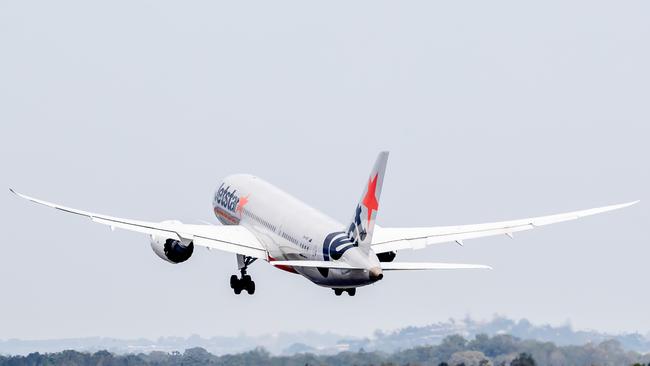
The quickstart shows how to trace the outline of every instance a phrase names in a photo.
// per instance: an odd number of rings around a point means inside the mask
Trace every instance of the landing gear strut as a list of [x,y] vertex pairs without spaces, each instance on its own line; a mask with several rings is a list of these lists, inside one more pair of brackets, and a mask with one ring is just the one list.
[[334,292],[336,296],[341,296],[343,292],[347,292],[349,296],[355,296],[356,292],[356,288],[340,289],[342,288],[336,288],[335,287]]
[[255,283],[252,279],[250,275],[247,275],[247,270],[248,266],[254,262],[258,258],[247,257],[243,257],[243,265],[240,269],[241,277],[239,278],[235,275],[230,276],[230,286],[234,291],[235,294],[241,294],[242,290],[246,290],[250,296],[255,293]]

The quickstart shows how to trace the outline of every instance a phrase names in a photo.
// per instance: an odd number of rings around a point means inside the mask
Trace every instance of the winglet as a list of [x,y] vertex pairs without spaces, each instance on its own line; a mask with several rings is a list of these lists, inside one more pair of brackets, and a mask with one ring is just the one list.
[[34,199],[30,197],[24,195],[16,191],[12,188],[9,188],[9,191],[18,197],[24,199],[31,201],[34,201]]
[[27,196],[14,190],[13,188],[9,188],[9,191],[18,197],[35,203],[47,205],[52,205],[54,204],[44,202],[29,196]]

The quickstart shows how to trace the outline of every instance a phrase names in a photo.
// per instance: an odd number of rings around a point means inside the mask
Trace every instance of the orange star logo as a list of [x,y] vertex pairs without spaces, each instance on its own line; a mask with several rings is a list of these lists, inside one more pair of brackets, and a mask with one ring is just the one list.
[[362,201],[363,205],[367,208],[368,212],[367,218],[369,226],[372,215],[372,211],[378,211],[379,205],[376,196],[376,189],[378,177],[377,173],[369,182],[366,194]]
[[235,210],[235,213],[239,213],[241,215],[243,212],[244,207],[249,201],[248,197],[251,195],[247,195],[247,196],[240,197],[238,204]]

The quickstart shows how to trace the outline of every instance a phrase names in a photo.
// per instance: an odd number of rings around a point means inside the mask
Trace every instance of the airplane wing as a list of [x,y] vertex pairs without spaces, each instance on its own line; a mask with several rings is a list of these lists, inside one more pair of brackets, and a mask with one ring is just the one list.
[[10,189],[10,191],[21,198],[65,212],[89,218],[94,222],[106,225],[113,229],[118,228],[178,240],[184,239],[193,241],[195,245],[258,258],[267,259],[267,251],[254,235],[248,230],[241,226],[227,226],[183,224],[179,222],[163,222],[159,223],[119,218],[75,209],[52,203],[27,196]]
[[[381,265],[382,270],[439,270],[462,269],[493,269],[489,266],[473,264],[438,263],[414,262],[382,262]],[[289,260],[285,261],[271,261],[270,264],[277,266],[304,267],[315,268],[345,269],[350,270],[367,270],[367,268],[361,267],[355,267],[343,262],[335,261],[322,261],[300,260]]]
[[640,202],[636,201],[628,203],[560,214],[509,221],[472,225],[437,227],[397,228],[387,228],[375,226],[372,244],[372,249],[377,253],[390,252],[405,249],[420,249],[429,245],[454,241],[461,245],[465,239],[473,239],[483,237],[499,235],[507,235],[512,237],[513,233],[532,229],[537,227],[576,219],[627,207]]

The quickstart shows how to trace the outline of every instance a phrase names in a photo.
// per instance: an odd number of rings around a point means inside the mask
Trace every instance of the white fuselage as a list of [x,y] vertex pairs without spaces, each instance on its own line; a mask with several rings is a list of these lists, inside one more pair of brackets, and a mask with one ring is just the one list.
[[369,273],[369,269],[380,267],[380,263],[372,249],[359,247],[349,242],[344,225],[258,177],[244,174],[227,176],[216,190],[213,200],[214,213],[223,225],[240,225],[250,230],[268,251],[268,261],[281,260],[314,260],[323,261],[338,260],[368,270],[350,270],[296,267],[278,267],[287,271],[300,274],[318,285],[329,287],[354,287],[366,285],[376,281]]

